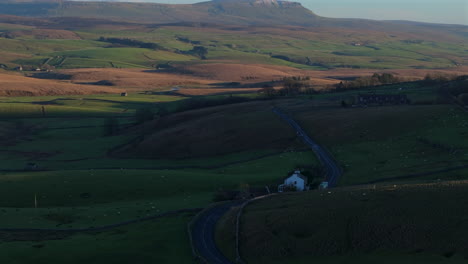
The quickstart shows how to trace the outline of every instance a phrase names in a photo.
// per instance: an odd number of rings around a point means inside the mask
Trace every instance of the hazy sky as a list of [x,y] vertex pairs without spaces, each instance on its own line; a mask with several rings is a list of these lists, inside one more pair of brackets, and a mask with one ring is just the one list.
[[[306,7],[310,9],[319,15],[330,17],[364,18],[388,20],[397,19],[441,23],[451,23],[468,25],[468,0],[294,0],[300,2]],[[163,3],[188,3],[201,2],[204,0],[145,0],[148,1]]]

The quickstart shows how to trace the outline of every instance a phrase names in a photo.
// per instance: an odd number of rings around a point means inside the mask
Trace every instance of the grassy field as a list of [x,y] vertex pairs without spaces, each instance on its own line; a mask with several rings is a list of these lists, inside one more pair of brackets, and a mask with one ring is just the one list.
[[[186,108],[190,101],[184,96],[131,93],[127,98],[116,94],[68,96],[6,97],[0,99],[0,227],[72,228],[95,227],[180,209],[205,207],[212,202],[215,193],[220,190],[236,190],[242,185],[257,187],[269,186],[273,191],[283,176],[296,167],[311,168],[318,165],[312,152],[307,150],[288,126],[271,112],[273,105],[285,109],[299,121],[310,134],[331,150],[346,172],[340,184],[346,185],[466,164],[465,136],[467,123],[466,115],[453,106],[440,104],[354,108],[340,108],[340,101],[362,91],[352,91],[341,94],[322,94],[285,99],[255,101],[177,112]],[[1,261],[22,263],[32,261],[41,262],[67,261],[78,254],[72,245],[85,242],[86,248],[82,258],[75,257],[73,261],[85,260],[91,263],[98,263],[109,257],[110,250],[128,247],[136,251],[162,242],[162,237],[172,235],[165,245],[180,252],[163,254],[165,246],[141,255],[141,261],[158,261],[162,263],[185,263],[191,260],[189,247],[180,241],[187,239],[184,228],[190,216],[181,216],[120,228],[116,231],[67,237],[60,241],[47,239],[39,242],[22,241],[12,242],[0,234],[0,252],[13,252],[7,255],[0,254]],[[169,114],[142,125],[136,125],[135,112],[139,109],[150,109],[156,113],[162,106]],[[404,91],[413,99],[435,99],[433,89],[428,87],[407,86]],[[464,177],[462,171],[421,177],[416,180],[455,179]],[[119,122],[120,131],[113,135],[105,135],[105,124],[111,117]],[[24,171],[25,164],[35,162],[43,171]],[[142,230],[161,227],[167,227],[156,232],[149,238]],[[229,98],[229,94],[207,97],[213,100]],[[115,255],[125,263],[132,254]],[[400,87],[386,87],[386,92],[397,93]],[[124,240],[115,245],[110,244],[120,236],[126,236]],[[131,239],[138,239],[138,243],[130,246]],[[388,253],[378,251],[375,258]],[[250,94],[245,96],[253,99],[259,96]],[[143,135],[143,141],[133,141]],[[366,163],[356,156],[365,157]],[[29,252],[20,257],[19,252]],[[409,153],[403,159],[401,153]]]
[[[456,106],[432,103],[420,105],[391,106],[360,108],[340,108],[332,105],[339,105],[342,99],[349,98],[349,95],[336,95],[308,100],[288,105],[284,104],[284,108],[300,122],[309,134],[331,151],[344,171],[344,175],[340,181],[340,185],[360,184],[394,177],[428,173],[428,176],[415,177],[415,180],[428,179],[450,180],[464,178],[465,170],[458,170],[443,173],[429,174],[442,168],[449,168],[463,166],[468,164],[467,153],[467,135],[468,117],[465,112]],[[413,97],[417,100],[418,96],[424,100],[430,100],[433,93],[425,88],[416,93],[417,88],[408,89],[408,95]],[[319,105],[324,99],[327,103]]]
[[[341,186],[378,181],[403,181],[398,176],[409,176],[406,180],[423,181],[465,179],[468,169],[433,173],[439,169],[461,167],[468,163],[467,115],[453,105],[440,103],[435,87],[423,87],[417,84],[393,85],[380,88],[376,93],[406,93],[414,105],[359,108],[341,108],[339,103],[367,90],[313,94],[284,99],[266,100],[254,90],[270,82],[293,76],[307,76],[315,88],[320,89],[344,79],[367,75],[384,70],[410,80],[421,78],[427,73],[465,74],[468,56],[465,46],[466,39],[460,28],[427,30],[423,26],[402,30],[390,25],[363,23],[365,30],[313,15],[305,9],[293,7],[281,13],[289,24],[269,26],[219,25],[220,18],[210,4],[183,5],[176,11],[161,5],[116,3],[105,9],[103,3],[67,3],[65,8],[50,12],[55,17],[42,19],[0,16],[0,96],[0,142],[0,228],[86,228],[107,225],[176,210],[207,207],[219,191],[238,190],[242,186],[275,190],[282,178],[295,168],[316,169],[319,163],[288,125],[272,113],[272,107],[280,107],[289,113],[318,141],[330,150],[344,171]],[[462,218],[464,184],[412,186],[370,189],[339,189],[337,193],[313,192],[298,196],[275,197],[247,208],[243,254],[254,263],[307,263],[312,260],[322,263],[375,263],[385,257],[389,263],[409,263],[466,262],[466,240],[458,239],[431,247],[419,235],[428,230],[434,242],[444,232],[453,232],[453,219],[435,215],[433,219],[448,228],[433,229],[433,225],[418,216],[437,212],[430,206]],[[193,215],[186,213],[97,233],[82,233],[66,236],[0,233],[0,263],[193,263],[186,228]],[[226,3],[234,12],[229,21],[238,23],[240,10],[253,21],[273,21],[279,9],[264,8],[255,10],[249,5],[239,9]],[[218,241],[232,258],[232,230],[223,228],[232,225],[233,211],[221,223]],[[101,17],[161,22],[148,24],[65,17],[85,13],[91,15],[97,11]],[[177,24],[167,14],[180,17],[190,13],[205,23]],[[237,96],[253,101],[206,107],[212,102]],[[152,121],[137,125],[138,115],[142,110],[154,113]],[[326,225],[340,226],[327,243],[320,244],[328,235]],[[375,216],[394,212],[381,229]],[[371,223],[358,221],[350,212],[366,215]],[[373,237],[373,245],[362,243],[361,233]],[[297,223],[305,228],[290,230],[283,223]],[[111,42],[109,38],[132,39],[126,44]],[[315,27],[304,26],[302,19],[314,19]],[[356,248],[348,248],[349,239],[357,239]],[[202,94],[205,105],[191,98]],[[412,224],[406,227],[398,226],[402,219]],[[207,50],[203,55],[195,53],[200,46]],[[38,165],[38,170],[28,169],[30,162]],[[444,201],[460,201],[444,208]],[[38,15],[46,9],[28,10]],[[154,49],[142,48],[143,44],[153,44]],[[324,206],[336,211],[316,210]],[[465,222],[457,222],[463,233]],[[362,229],[370,224],[372,233]],[[413,219],[407,212],[417,211]],[[290,27],[290,20],[300,23]],[[419,228],[414,221],[423,221]],[[260,248],[251,253],[248,248]]]
[[[0,121],[0,179],[1,185],[0,228],[83,228],[101,226],[186,208],[201,208],[211,203],[216,192],[221,189],[225,190],[236,189],[245,184],[253,187],[270,185],[273,189],[285,173],[298,166],[311,166],[315,164],[314,155],[296,143],[288,144],[289,148],[264,149],[253,146],[240,152],[233,152],[211,157],[195,156],[190,159],[139,159],[135,157],[117,158],[109,154],[109,150],[133,140],[138,134],[139,129],[124,127],[133,126],[135,109],[149,107],[156,110],[160,103],[175,111],[185,98],[174,96],[136,94],[128,97],[113,95],[67,96],[59,97],[14,97],[2,98],[0,104],[2,115]],[[11,263],[49,263],[59,261],[71,263],[112,261],[116,263],[125,263],[135,258],[133,251],[143,250],[147,252],[136,257],[139,261],[165,263],[188,263],[192,261],[186,230],[190,216],[180,216],[127,226],[112,231],[95,234],[80,234],[58,240],[45,237],[43,242],[26,236],[25,241],[10,242],[11,235],[0,234],[0,253],[0,261]],[[122,133],[112,136],[104,135],[104,124],[109,117],[117,118],[122,129]],[[31,162],[38,164],[39,168],[48,171],[23,171],[26,164]],[[78,252],[74,246],[78,244],[87,244]],[[199,114],[195,113],[192,119],[204,119]],[[110,256],[112,249],[123,253]],[[228,107],[225,113],[233,112],[232,107]],[[246,125],[238,117],[235,122]],[[42,113],[41,106],[45,106],[45,117]],[[259,113],[258,118],[263,119],[264,115]],[[34,208],[36,198],[38,207]],[[151,231],[151,237],[146,236]]]
[[[22,26],[20,21],[16,24],[1,23],[0,32],[9,33],[10,38],[0,38],[0,44],[4,53],[0,62],[11,67],[18,65],[30,65],[35,67],[78,68],[151,68],[160,63],[200,63],[224,61],[230,63],[234,62],[286,66],[303,69],[354,68],[390,69],[404,68],[408,69],[421,68],[428,69],[453,68],[466,62],[467,55],[463,45],[464,39],[458,35],[444,32],[449,35],[444,38],[437,38],[425,31],[416,32],[382,32],[370,29],[365,36],[360,30],[331,27],[327,29],[280,26],[272,28],[264,27],[259,28],[242,26],[234,27],[206,26],[202,27],[174,26],[132,25],[114,22],[115,26],[110,26],[106,23],[101,24],[94,21],[88,26],[76,27],[72,24],[67,27],[68,22],[64,22],[64,29],[56,28]],[[160,45],[164,50],[151,50],[142,48],[113,46],[106,42],[98,41],[100,37],[113,38],[128,38]],[[205,60],[183,53],[191,50],[195,46],[204,46],[208,51]]]
[[[127,263],[131,262],[150,263],[195,263],[191,255],[191,249],[185,232],[187,223],[193,215],[184,215],[167,217],[147,222],[122,227],[109,231],[98,233],[84,233],[51,240],[27,241],[0,242],[0,258],[2,262],[15,264],[26,263],[91,263]],[[27,235],[22,238],[28,240]]]
[[[465,263],[468,258],[466,243],[466,209],[465,197],[467,181],[430,184],[382,185],[340,188],[327,191],[315,191],[293,195],[280,195],[257,201],[246,208],[241,220],[241,256],[249,263],[351,263],[424,263]],[[235,214],[228,214],[219,227],[220,231],[225,234],[232,233],[231,219]],[[224,239],[232,239],[227,234]],[[225,241],[224,245],[233,244]]]

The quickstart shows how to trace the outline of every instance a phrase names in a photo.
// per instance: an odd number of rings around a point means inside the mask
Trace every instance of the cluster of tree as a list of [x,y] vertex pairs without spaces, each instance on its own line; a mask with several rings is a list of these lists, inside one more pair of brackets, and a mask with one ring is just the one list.
[[177,36],[177,40],[183,42],[197,45],[200,44],[202,43],[199,41],[195,41],[188,39],[190,38],[184,37],[179,36],[178,38]]
[[181,51],[182,54],[185,54],[199,57],[201,59],[206,59],[206,55],[208,54],[208,49],[202,46],[196,46],[191,49],[193,50],[185,51]]
[[317,93],[310,82],[310,77],[306,76],[304,77],[298,76],[296,77],[285,77],[282,81],[283,87],[279,89],[274,89],[274,87],[270,85],[264,85],[258,92],[263,94],[268,97],[283,96],[289,96],[303,94],[313,94]]
[[426,75],[423,81],[426,84],[431,85],[445,83],[453,81],[461,80],[467,77],[465,76],[460,76],[447,74],[441,73],[430,73]]
[[147,42],[145,42],[137,40],[125,38],[108,38],[100,36],[99,41],[103,42],[107,42],[115,45],[119,45],[133,47],[143,48],[157,50],[163,50],[163,47],[155,43]]
[[360,77],[354,80],[350,81],[343,81],[338,84],[334,87],[338,90],[349,89],[355,89],[359,88],[377,86],[382,85],[399,83],[403,81],[402,79],[390,73],[384,73],[380,74],[376,73],[371,76],[368,76]]

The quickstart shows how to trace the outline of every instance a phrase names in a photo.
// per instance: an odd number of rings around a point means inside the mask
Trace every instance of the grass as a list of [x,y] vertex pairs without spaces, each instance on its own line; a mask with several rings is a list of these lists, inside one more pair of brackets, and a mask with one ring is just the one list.
[[99,233],[87,233],[79,234],[59,240],[33,241],[23,241],[0,243],[0,261],[13,264],[28,263],[84,263],[127,263],[136,261],[142,263],[194,263],[191,253],[190,245],[186,236],[186,224],[193,215],[181,215],[172,217],[167,217],[147,222],[121,227],[115,230]]
[[[272,104],[286,109],[315,137],[332,151],[346,170],[341,185],[353,184],[408,173],[438,169],[466,162],[464,135],[467,123],[465,114],[449,105],[423,105],[358,109],[343,109],[338,107],[341,97],[349,97],[358,90],[340,95],[333,94],[273,101],[258,101],[213,107],[171,114],[156,121],[126,129],[124,125],[133,125],[135,109],[149,107],[154,110],[163,105],[170,113],[178,110],[185,102],[183,97],[160,95],[134,94],[130,96],[109,95],[22,97],[0,98],[0,166],[0,227],[74,228],[98,226],[185,208],[195,208],[207,206],[219,189],[235,189],[244,184],[256,187],[270,186],[273,191],[283,176],[296,167],[312,167],[318,164],[311,151],[306,151],[291,129],[271,112]],[[146,252],[138,256],[139,260],[166,263],[189,263],[191,258],[185,231],[188,215],[125,227],[99,234],[81,234],[60,240],[5,242],[0,244],[0,252],[12,252],[7,255],[1,254],[0,260],[10,263],[69,261],[86,261],[96,263],[115,258],[117,263],[126,261],[139,250]],[[153,156],[141,156],[141,150],[134,151],[134,155],[117,157],[108,151],[129,143],[143,131],[147,140],[142,146],[152,150]],[[104,137],[103,126],[108,117],[117,118],[123,129],[118,135]],[[408,86],[406,91],[416,98],[420,94],[431,97],[434,90]],[[170,157],[181,152],[184,142],[191,143],[191,152],[189,157]],[[21,171],[28,162],[34,162],[48,171]],[[151,251],[146,248],[160,244],[164,237],[171,237],[164,246]],[[463,177],[463,170],[445,175],[444,179]],[[86,244],[80,257],[73,247],[78,244]],[[379,251],[367,257],[378,257],[388,253]],[[390,140],[394,148],[381,152]],[[433,259],[428,252],[415,257]],[[400,87],[386,87],[387,91],[398,92]],[[387,254],[407,256],[407,251]],[[34,208],[34,196],[38,200],[38,208]],[[169,147],[158,147],[168,142],[172,142]],[[362,156],[367,160],[366,166],[362,166]],[[42,104],[46,110],[46,116],[42,116]],[[110,256],[113,250],[123,253]],[[343,259],[332,257],[337,264]],[[409,158],[399,156],[408,152]],[[128,253],[120,249],[129,247]],[[422,178],[433,179],[439,175]],[[378,173],[370,173],[375,167]],[[457,253],[452,260],[460,258]],[[421,156],[423,150],[428,156]]]
[[[246,262],[257,263],[373,263],[380,261],[387,263],[465,263],[468,257],[466,246],[465,222],[461,220],[466,218],[464,207],[465,194],[467,186],[467,181],[429,184],[402,185],[388,186],[384,185],[341,188],[325,191],[315,191],[291,195],[280,195],[257,201],[247,206],[241,220],[241,254]],[[221,232],[227,232],[232,226],[228,224],[219,227]],[[455,199],[458,203],[446,203]],[[224,223],[229,223],[231,219],[224,219]]]
[[[26,163],[34,162],[49,170],[44,172],[0,171],[0,226],[14,228],[28,227],[33,228],[79,228],[105,225],[179,209],[203,207],[211,203],[215,192],[220,189],[236,189],[242,184],[253,186],[269,185],[274,188],[278,180],[294,167],[302,164],[313,165],[316,160],[311,152],[272,152],[253,148],[248,151],[207,158],[203,157],[181,160],[159,159],[114,158],[108,155],[108,150],[131,140],[134,135],[104,136],[102,126],[107,117],[117,117],[121,125],[133,123],[132,114],[134,110],[122,113],[122,109],[144,107],[158,102],[172,104],[181,98],[171,96],[139,95],[124,97],[113,95],[92,95],[84,96],[3,98],[0,107],[5,113],[1,121],[0,138],[0,164],[3,170],[22,170]],[[2,242],[0,248],[1,261],[8,263],[48,263],[58,261],[72,263],[86,261],[90,263],[110,262],[125,263],[133,259],[137,251],[146,251],[136,258],[142,262],[175,263],[190,263],[192,259],[185,230],[190,216],[165,218],[151,222],[133,225],[98,234],[81,234],[59,240],[32,241]],[[38,115],[39,102],[46,102],[47,117]],[[85,244],[78,253],[75,249],[77,244]],[[38,208],[34,208],[34,197],[38,199]],[[190,168],[190,166],[206,166],[205,169]],[[123,252],[112,255],[112,251]],[[149,246],[158,248],[149,250]]]
[[[305,29],[293,29],[286,27],[264,28],[250,28],[244,27],[236,28],[165,26],[152,27],[148,25],[130,29],[125,26],[114,28],[98,25],[76,29],[74,32],[83,39],[35,39],[22,32],[23,36],[15,39],[0,39],[2,51],[30,57],[7,56],[5,60],[0,62],[9,65],[18,64],[39,66],[49,58],[57,56],[67,56],[64,62],[51,60],[50,64],[59,68],[117,67],[128,68],[148,68],[156,64],[170,62],[189,63],[196,62],[201,63],[205,61],[177,52],[191,50],[196,44],[209,48],[208,60],[287,66],[303,69],[323,69],[337,67],[349,67],[381,69],[402,68],[425,68],[430,69],[454,67],[455,63],[463,64],[466,59],[466,54],[461,41],[449,39],[435,41],[433,37],[420,32],[415,34],[414,38],[421,37],[419,43],[408,43],[408,33],[391,37],[381,32],[372,32],[366,35],[365,39],[353,30],[335,29],[325,32],[320,30],[316,32]],[[130,38],[142,41],[156,43],[164,47],[168,51],[158,51],[136,48],[123,47],[105,48],[110,44],[97,41],[102,36],[107,37]],[[22,30],[22,28],[14,29],[18,25],[2,24],[5,30]],[[271,58],[275,55],[285,56],[291,59],[286,60]],[[180,37],[189,39],[192,43],[180,41]],[[361,46],[354,46],[349,43],[368,43]],[[314,66],[306,65],[307,57]]]
[[[79,68],[108,67],[141,68],[150,68],[152,64],[170,61],[191,61],[193,58],[189,56],[162,51],[155,51],[147,49],[135,48],[91,48],[89,49],[85,49],[66,51],[55,52],[46,54],[46,56],[53,57],[60,56],[65,57],[64,61],[56,65],[51,61],[51,66],[57,66],[61,68]],[[30,64],[37,64],[37,58],[27,59],[18,60],[17,63]]]
[[[344,170],[344,175],[340,181],[341,185],[359,184],[393,177],[435,171],[441,168],[457,167],[468,163],[466,152],[468,146],[465,141],[468,118],[465,113],[454,106],[448,105],[432,105],[392,106],[346,109],[333,108],[311,109],[305,104],[288,107],[294,117],[301,123],[308,132],[322,144],[329,148]],[[458,179],[463,173],[451,172],[438,175],[439,179]]]

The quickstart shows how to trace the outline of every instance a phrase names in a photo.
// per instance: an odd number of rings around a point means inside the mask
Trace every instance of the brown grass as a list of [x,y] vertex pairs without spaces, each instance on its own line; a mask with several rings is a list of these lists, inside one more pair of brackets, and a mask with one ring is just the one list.
[[375,73],[379,73],[390,72],[404,79],[413,80],[421,79],[429,73],[436,73],[460,75],[464,75],[468,70],[468,66],[462,66],[450,69],[440,69],[436,70],[420,69],[372,70],[374,69],[335,69],[326,71],[312,70],[305,70],[284,66],[280,66],[260,64],[244,64],[220,62],[213,62],[215,63],[200,64],[181,67],[199,77],[217,80],[221,80],[225,82],[237,82],[246,83],[265,82],[275,80],[279,80],[285,77],[296,76],[309,76],[313,85],[323,86],[337,83],[342,78],[369,76]]
[[15,37],[31,36],[37,39],[72,39],[76,40],[77,39],[81,39],[81,37],[77,34],[71,31],[66,30],[44,29],[35,29],[31,30],[24,30],[11,32],[10,34]]
[[[71,75],[71,82],[67,82],[52,80],[40,80],[23,77],[17,74],[0,74],[0,96],[27,96],[76,94],[113,93],[123,89],[132,91],[155,90],[169,90],[174,86],[182,86],[178,94],[193,96],[237,92],[254,92],[262,87],[257,87],[248,89],[218,88],[206,88],[214,84],[226,82],[238,82],[244,84],[252,84],[279,80],[284,77],[293,76],[309,76],[313,85],[321,87],[338,83],[340,78],[349,77],[369,76],[376,72],[389,72],[385,71],[350,69],[337,69],[329,71],[302,70],[284,66],[263,65],[259,64],[247,65],[232,63],[218,63],[178,66],[192,73],[190,74],[165,73],[136,69],[80,69],[60,70],[59,73]],[[467,65],[459,68],[440,70],[390,70],[398,76],[410,79],[421,79],[428,73],[454,74],[458,75],[465,74],[468,70]],[[111,82],[114,86],[98,86],[89,84],[103,80]],[[0,54],[16,59],[23,56],[19,54],[4,54],[0,52]]]
[[173,86],[186,86],[207,85],[213,81],[205,78],[200,78],[192,76],[168,73],[163,73],[147,71],[139,69],[102,69],[98,68],[96,69],[82,69],[62,70],[61,73],[72,75],[72,83],[84,83],[95,82],[105,80],[112,82],[116,87],[133,88],[142,90],[146,89],[165,88]]
[[113,93],[117,93],[121,91],[118,89],[104,86],[84,85],[80,85],[52,80],[44,80],[25,77],[21,75],[7,74],[0,72],[0,96],[38,96],[61,95],[84,94]]

